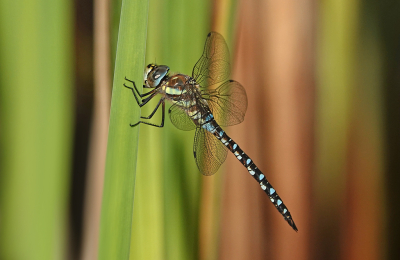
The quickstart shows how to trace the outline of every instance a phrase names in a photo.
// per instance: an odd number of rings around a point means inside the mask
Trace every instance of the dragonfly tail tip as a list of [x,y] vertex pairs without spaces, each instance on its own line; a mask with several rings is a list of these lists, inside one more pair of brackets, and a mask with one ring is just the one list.
[[288,220],[289,225],[297,232],[298,232],[298,228],[297,227],[292,219]]

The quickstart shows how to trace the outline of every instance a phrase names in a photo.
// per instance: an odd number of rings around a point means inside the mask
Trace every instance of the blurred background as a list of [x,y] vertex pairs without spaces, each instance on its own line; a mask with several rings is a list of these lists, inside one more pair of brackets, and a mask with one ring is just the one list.
[[[194,132],[178,131],[167,119],[164,129],[140,126],[129,259],[400,259],[400,188],[400,2],[387,0],[261,1],[212,0],[208,1],[150,0],[149,5],[147,32],[146,63],[166,64],[175,72],[189,74],[202,52],[207,33],[212,30],[223,34],[230,48],[232,60],[232,77],[245,87],[249,105],[244,123],[227,129],[229,134],[253,160],[274,186],[290,211],[300,232],[292,231],[259,187],[231,153],[218,173],[210,177],[202,176],[197,170],[192,151]],[[0,259],[97,259],[101,202],[114,65],[122,0],[40,0],[22,1],[0,0]],[[142,115],[149,115],[157,100],[142,109]],[[158,114],[153,122],[160,122]]]

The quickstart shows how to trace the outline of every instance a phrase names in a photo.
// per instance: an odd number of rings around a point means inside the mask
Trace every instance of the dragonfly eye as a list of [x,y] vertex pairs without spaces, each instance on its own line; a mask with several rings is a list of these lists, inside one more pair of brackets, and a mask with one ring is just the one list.
[[162,65],[158,66],[153,64],[150,64],[146,67],[145,72],[144,79],[146,86],[146,87],[153,88],[157,87],[162,81],[165,78],[169,71],[169,67],[164,65]]
[[146,66],[144,72],[144,80],[146,87],[147,85],[147,81],[149,74],[157,65],[153,64],[150,64]]

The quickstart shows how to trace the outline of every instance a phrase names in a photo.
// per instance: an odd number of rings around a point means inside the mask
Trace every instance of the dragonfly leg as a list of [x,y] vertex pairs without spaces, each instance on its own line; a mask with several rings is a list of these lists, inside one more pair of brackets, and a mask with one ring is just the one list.
[[[146,119],[150,119],[154,114],[157,110],[160,104],[162,103],[162,115],[161,124],[159,125],[142,121],[140,121],[134,124],[130,124],[131,127],[134,127],[140,124],[140,123],[160,128],[164,126],[165,112],[165,104],[164,99],[160,99],[159,103],[158,104],[154,110],[148,118],[144,118]],[[142,116],[141,118],[143,118]]]
[[153,111],[149,116],[145,117],[140,117],[143,119],[151,119],[158,109],[161,103],[165,102],[164,99],[165,98],[161,98]]
[[144,99],[140,102],[133,89],[134,88],[128,87],[128,86],[124,84],[125,87],[131,89],[134,96],[137,102],[140,107],[144,106],[149,101],[157,94],[156,89],[153,90],[145,94],[146,95],[150,95],[150,96]]
[[[125,79],[133,84],[134,88],[127,86],[125,83],[123,84],[125,88],[131,89],[132,92],[135,98],[135,99],[140,107],[144,105],[146,103],[148,103],[144,101],[146,100],[150,100],[151,98],[150,99],[146,98],[145,100],[142,100],[142,104],[139,100],[137,96],[138,95],[142,98],[149,95],[154,96],[153,94],[157,91],[154,89],[144,94],[140,94],[140,93],[137,88],[135,82],[130,80],[125,77]],[[136,94],[135,92],[136,90]]]
[[[134,87],[134,88],[139,96],[142,97],[144,97],[151,94],[152,93],[151,91],[143,94],[139,94],[141,93],[139,92],[134,81],[130,80],[125,77],[125,81],[126,80],[132,83]],[[129,87],[125,86],[126,87],[132,89],[133,92],[133,89]]]

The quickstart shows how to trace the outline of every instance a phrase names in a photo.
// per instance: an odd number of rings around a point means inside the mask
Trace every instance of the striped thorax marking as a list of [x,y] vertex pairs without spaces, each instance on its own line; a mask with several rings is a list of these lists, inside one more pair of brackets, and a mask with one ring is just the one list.
[[170,95],[180,95],[182,94],[182,90],[174,87],[166,87],[165,90],[166,93]]

